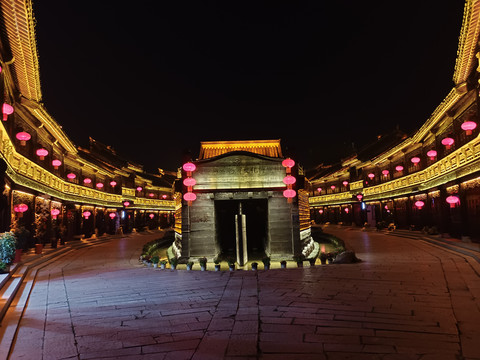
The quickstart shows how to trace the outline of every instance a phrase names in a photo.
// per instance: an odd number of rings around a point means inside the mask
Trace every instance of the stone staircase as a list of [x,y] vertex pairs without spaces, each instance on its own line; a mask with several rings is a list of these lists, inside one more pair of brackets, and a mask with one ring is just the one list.
[[7,358],[10,351],[10,347],[17,333],[17,329],[28,301],[30,294],[35,282],[38,271],[57,260],[70,255],[77,250],[83,248],[98,245],[115,238],[123,237],[123,235],[110,235],[96,238],[83,239],[70,242],[55,249],[52,248],[44,249],[42,254],[35,254],[33,250],[23,255],[21,262],[12,265],[9,273],[5,274],[0,274],[0,358]]

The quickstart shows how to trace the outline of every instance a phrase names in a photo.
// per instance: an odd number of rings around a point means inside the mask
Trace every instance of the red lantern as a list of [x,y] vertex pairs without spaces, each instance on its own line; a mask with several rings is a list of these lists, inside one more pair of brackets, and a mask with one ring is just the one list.
[[192,192],[188,192],[183,195],[184,199],[185,200],[189,202],[194,201],[195,201],[197,197],[195,196],[197,195]]
[[59,214],[60,214],[60,210],[55,208],[51,210],[51,214],[54,220],[55,219],[56,219]]
[[155,215],[152,213],[150,214],[149,215],[150,219],[153,219]]
[[167,197],[167,196],[165,193],[163,196],[162,194],[162,199],[166,199]]
[[322,188],[318,187],[320,188],[317,188],[317,190],[320,194],[322,192]]
[[411,160],[411,161],[415,166],[422,160],[418,157],[412,157]]
[[358,201],[362,201],[363,197],[363,195],[361,194],[357,194],[356,197],[358,200]]
[[382,173],[385,177],[389,175],[389,170],[383,170]]
[[461,126],[462,130],[466,131],[466,135],[471,135],[473,130],[477,127],[477,124],[473,121],[465,121]]
[[75,179],[76,178],[76,174],[72,173],[68,173],[70,174],[67,174],[67,178],[71,180]]
[[296,195],[296,191],[292,189],[287,189],[283,191],[283,196],[288,199],[291,199],[295,197]]
[[135,189],[139,192],[140,192],[144,189],[140,186],[139,186]]
[[112,212],[113,213],[109,213],[109,217],[112,219],[114,219],[116,216],[116,214]]
[[49,151],[43,148],[39,148],[41,149],[37,149],[36,153],[37,157],[38,155],[40,160],[44,160],[45,156],[47,156],[49,152],[47,152]]
[[367,175],[368,177],[369,178],[372,180],[375,176],[375,174],[371,173],[370,173]]
[[419,209],[420,209],[425,205],[424,202],[419,200],[420,201],[416,201],[415,204],[415,206]]
[[346,214],[347,213],[348,215],[349,211],[349,208],[345,208],[344,210]]
[[290,158],[288,158],[282,161],[282,165],[286,168],[291,168],[295,165],[295,161]]
[[23,213],[27,211],[28,209],[28,205],[24,204],[14,205],[14,210],[17,214],[19,218],[23,216]]
[[89,211],[85,211],[84,210],[83,215],[85,218],[85,219],[89,219],[90,215],[91,217],[91,212]]
[[335,188],[335,185],[331,185],[330,188],[331,186],[332,191],[335,190],[336,186]]
[[115,181],[111,181],[110,184],[111,187],[115,187],[117,184],[117,182]]
[[104,184],[100,182],[99,181],[96,185],[97,188],[100,189],[104,187]]
[[123,201],[123,205],[126,207],[130,206],[130,202],[129,201],[125,201],[124,203]]
[[12,114],[14,112],[14,108],[10,105],[6,103],[4,103],[2,107],[3,117],[3,121],[5,121],[7,120],[7,116]]
[[449,203],[451,208],[455,208],[456,204],[457,204],[461,201],[460,200],[457,196],[452,195],[446,198],[446,202]]
[[427,152],[427,156],[429,156],[430,160],[434,160],[437,155],[437,151],[435,150],[430,150]]
[[188,162],[183,165],[183,170],[187,172],[188,173],[190,173],[196,170],[196,168],[195,164],[191,163],[192,162]]
[[395,167],[395,170],[398,172],[404,171],[402,170],[404,169],[402,165],[399,165]]
[[154,197],[154,193],[149,193],[149,197],[153,197],[152,198]]
[[296,178],[294,176],[288,175],[283,179],[283,183],[287,185],[291,185],[295,184],[296,180]]
[[62,163],[60,160],[56,159],[55,159],[53,160],[52,161],[52,166],[54,166],[54,169],[58,169],[60,165],[61,167]]
[[445,137],[447,138],[442,139],[441,144],[442,142],[442,145],[446,146],[447,149],[450,149],[451,145],[455,144],[454,143],[454,139],[449,137]]
[[26,141],[30,140],[31,139],[31,135],[29,133],[25,132],[20,132],[16,134],[16,138],[19,140],[21,145],[24,146],[26,145]]
[[82,181],[86,184],[89,184],[93,181],[89,178],[86,178]]
[[188,187],[192,187],[192,186],[196,185],[196,180],[194,178],[188,177],[183,180],[183,184]]
[[323,209],[319,209],[319,213],[322,214],[323,214],[324,210],[323,212]]
[[343,181],[342,183],[344,187],[347,187],[348,183],[348,181]]

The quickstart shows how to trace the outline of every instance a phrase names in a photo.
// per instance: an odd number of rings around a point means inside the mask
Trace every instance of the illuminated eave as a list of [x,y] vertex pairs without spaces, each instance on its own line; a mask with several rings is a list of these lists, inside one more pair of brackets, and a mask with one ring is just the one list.
[[0,1],[2,16],[4,24],[3,30],[7,37],[14,60],[11,66],[13,69],[19,92],[25,97],[32,100],[40,101],[42,96],[41,94],[38,57],[35,34],[35,23],[31,1],[27,0],[12,0],[8,1]]
[[453,81],[457,86],[466,82],[471,73],[476,62],[475,58],[477,49],[477,44],[480,32],[480,0],[467,0],[465,3],[464,12],[457,53],[457,58],[454,72]]
[[201,142],[200,153],[199,159],[202,160],[207,159],[235,151],[246,151],[261,155],[272,157],[283,157],[280,144],[280,139],[275,140],[253,140],[231,141],[211,141]]

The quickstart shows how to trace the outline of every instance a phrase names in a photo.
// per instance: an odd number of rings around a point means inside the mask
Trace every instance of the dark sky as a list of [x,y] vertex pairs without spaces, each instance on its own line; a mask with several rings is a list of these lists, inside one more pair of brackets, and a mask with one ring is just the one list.
[[358,145],[374,140],[377,134],[390,131],[398,124],[402,130],[411,133],[422,125],[451,89],[464,3],[458,0],[400,1],[225,1],[213,2],[191,1],[80,1],[51,0],[34,2],[42,89],[45,106],[77,146],[87,146],[89,136],[114,148],[120,154],[153,170],[159,167],[174,171],[181,163],[183,153],[188,149],[197,157],[201,140],[281,139],[289,154],[307,167],[323,162],[332,162],[345,155],[353,142]]

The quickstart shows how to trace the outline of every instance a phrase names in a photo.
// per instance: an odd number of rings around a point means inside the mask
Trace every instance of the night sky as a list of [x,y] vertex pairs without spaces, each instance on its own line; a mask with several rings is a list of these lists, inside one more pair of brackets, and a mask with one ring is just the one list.
[[393,130],[396,126],[410,134],[422,125],[451,89],[464,5],[463,1],[270,1],[212,2],[190,1],[80,1],[51,0],[34,2],[43,101],[47,109],[77,146],[87,147],[89,136],[112,147],[121,155],[154,171],[158,167],[175,171],[187,150],[197,157],[200,141],[216,140],[281,139],[284,150],[306,167],[336,161],[351,152],[352,144],[357,147],[374,140],[376,135]]

